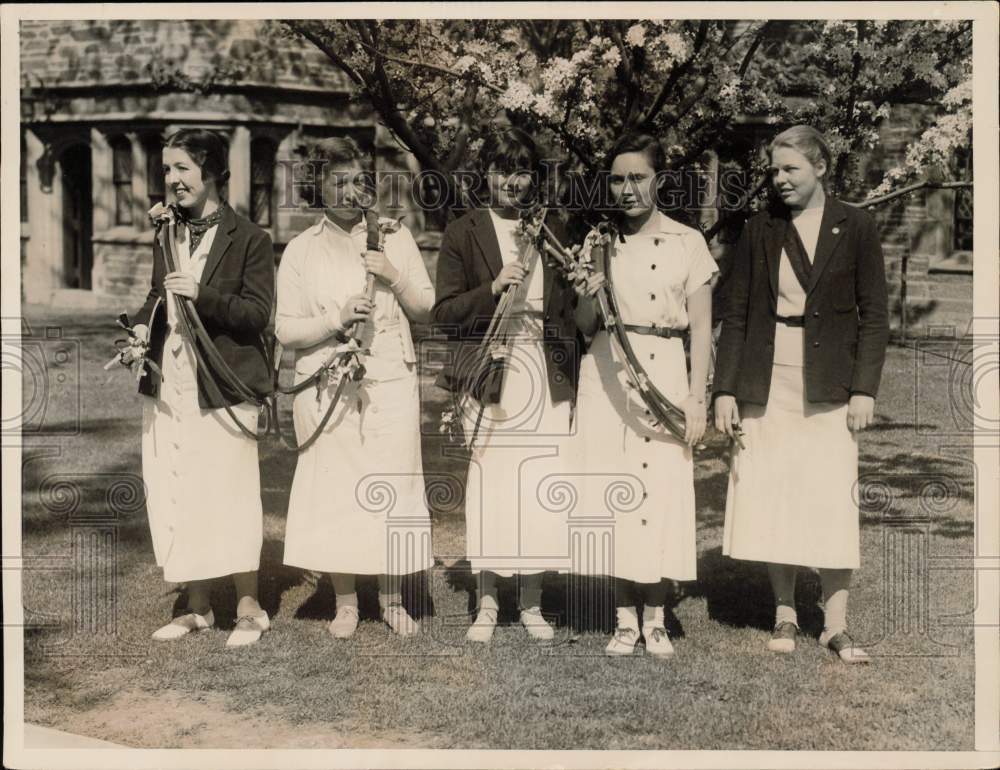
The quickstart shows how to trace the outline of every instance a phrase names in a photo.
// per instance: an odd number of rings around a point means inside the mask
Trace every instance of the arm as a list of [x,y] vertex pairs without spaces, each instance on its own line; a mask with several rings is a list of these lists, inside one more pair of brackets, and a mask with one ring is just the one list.
[[434,288],[431,282],[418,246],[410,231],[404,227],[397,233],[393,235],[393,254],[399,256],[402,267],[398,279],[389,286],[396,296],[403,310],[411,321],[425,324],[430,318],[431,310],[434,304]]
[[734,396],[736,392],[741,358],[745,339],[746,322],[749,299],[752,254],[750,229],[752,224],[748,222],[744,227],[731,257],[731,266],[725,281],[720,288],[722,303],[721,315],[722,329],[716,352],[716,367],[713,388],[713,399],[723,394]]
[[476,286],[469,286],[463,258],[462,247],[457,234],[459,228],[453,224],[445,230],[436,269],[437,299],[431,311],[432,323],[459,328],[461,337],[469,336],[479,319],[490,319],[496,308],[497,301],[492,289],[492,282],[488,281]]
[[859,250],[855,278],[855,290],[858,307],[859,321],[856,358],[850,389],[851,395],[860,394],[875,398],[879,385],[889,336],[887,292],[883,254],[874,219],[865,213],[859,243]]
[[293,349],[310,347],[324,341],[332,335],[342,336],[344,331],[340,321],[340,304],[333,301],[325,313],[320,315],[306,315],[303,311],[303,287],[308,280],[308,276],[303,276],[300,255],[293,242],[288,246],[279,266],[277,279],[278,295],[275,323],[275,335],[284,348]]
[[256,231],[250,239],[242,280],[242,287],[239,294],[225,293],[210,285],[199,285],[195,303],[197,311],[203,319],[227,330],[235,332],[262,333],[267,327],[274,298],[275,273],[274,266],[274,255],[270,237],[262,231]]
[[705,283],[688,298],[688,311],[690,327],[690,352],[691,356],[690,393],[703,401],[706,388],[711,348],[712,289],[710,283]]

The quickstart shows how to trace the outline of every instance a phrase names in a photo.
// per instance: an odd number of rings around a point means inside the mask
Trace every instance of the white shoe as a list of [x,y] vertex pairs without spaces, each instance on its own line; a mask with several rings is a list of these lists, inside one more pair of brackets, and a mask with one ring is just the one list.
[[330,635],[337,639],[347,639],[353,636],[357,628],[359,620],[359,614],[358,607],[353,605],[346,605],[337,609],[335,617],[328,625],[328,631]]
[[520,621],[531,637],[537,640],[544,641],[552,640],[555,634],[553,628],[544,618],[538,606],[521,610],[520,615]]
[[169,623],[160,628],[152,634],[152,639],[159,641],[171,641],[182,637],[191,632],[205,630],[214,626],[214,615],[211,609],[203,615],[192,612],[176,617]]
[[249,645],[258,641],[264,633],[270,630],[269,615],[262,609],[260,615],[246,615],[238,618],[234,629],[227,639],[226,647],[231,648]]
[[849,664],[869,664],[871,659],[867,652],[861,648],[856,646],[846,631],[840,631],[834,634],[824,629],[819,638],[820,645],[825,646],[837,655],[842,662]]
[[497,624],[497,610],[485,607],[480,609],[474,622],[467,631],[466,638],[469,641],[481,643],[487,643],[491,640]]
[[643,608],[643,619],[642,632],[647,652],[657,657],[666,658],[674,655],[674,649],[665,628],[664,609],[661,605]]
[[382,617],[385,623],[390,627],[393,632],[402,637],[409,636],[419,633],[420,629],[419,623],[410,616],[401,604],[392,604],[382,609]]
[[615,633],[605,649],[605,653],[610,656],[626,656],[632,654],[640,636],[639,632],[638,617],[634,607],[618,607],[616,612],[617,616],[617,627]]

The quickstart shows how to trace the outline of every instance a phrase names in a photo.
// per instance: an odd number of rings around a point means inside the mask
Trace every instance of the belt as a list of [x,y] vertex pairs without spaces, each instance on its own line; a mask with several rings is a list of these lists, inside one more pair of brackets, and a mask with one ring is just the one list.
[[656,336],[664,338],[683,338],[688,331],[685,329],[679,329],[667,327],[651,326],[624,324],[625,330],[640,334]]
[[778,322],[790,327],[804,327],[804,315],[792,316],[787,316],[777,315],[776,318]]

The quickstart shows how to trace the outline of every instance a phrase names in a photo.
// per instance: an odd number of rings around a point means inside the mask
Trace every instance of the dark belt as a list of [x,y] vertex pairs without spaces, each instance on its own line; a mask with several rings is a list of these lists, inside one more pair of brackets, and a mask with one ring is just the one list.
[[679,329],[667,327],[651,326],[624,324],[624,330],[640,334],[656,336],[666,338],[683,338],[688,330],[684,329]]
[[804,327],[804,315],[792,316],[786,316],[778,315],[776,316],[778,322],[790,327]]

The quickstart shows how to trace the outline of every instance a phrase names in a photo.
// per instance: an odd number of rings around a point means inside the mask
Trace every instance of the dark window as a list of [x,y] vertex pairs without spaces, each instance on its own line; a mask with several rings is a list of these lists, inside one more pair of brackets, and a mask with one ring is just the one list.
[[28,199],[27,176],[27,148],[23,132],[20,139],[20,222],[28,222]]
[[[952,247],[957,251],[971,251],[973,247],[973,188],[957,188],[955,192],[955,199],[953,221],[954,242]],[[972,179],[972,156],[971,149],[960,150],[957,158],[958,178],[963,179]]]
[[145,143],[147,192],[149,201],[149,208],[165,201],[165,182],[162,159],[162,143],[159,137],[150,137]]
[[258,138],[251,142],[251,217],[252,221],[262,227],[271,227],[273,222],[273,203],[274,171],[276,151],[276,145],[268,138]]
[[133,221],[133,194],[132,185],[133,163],[131,145],[127,137],[115,137],[110,143],[113,155],[113,170],[112,179],[115,196],[115,222],[119,225],[131,225]]

